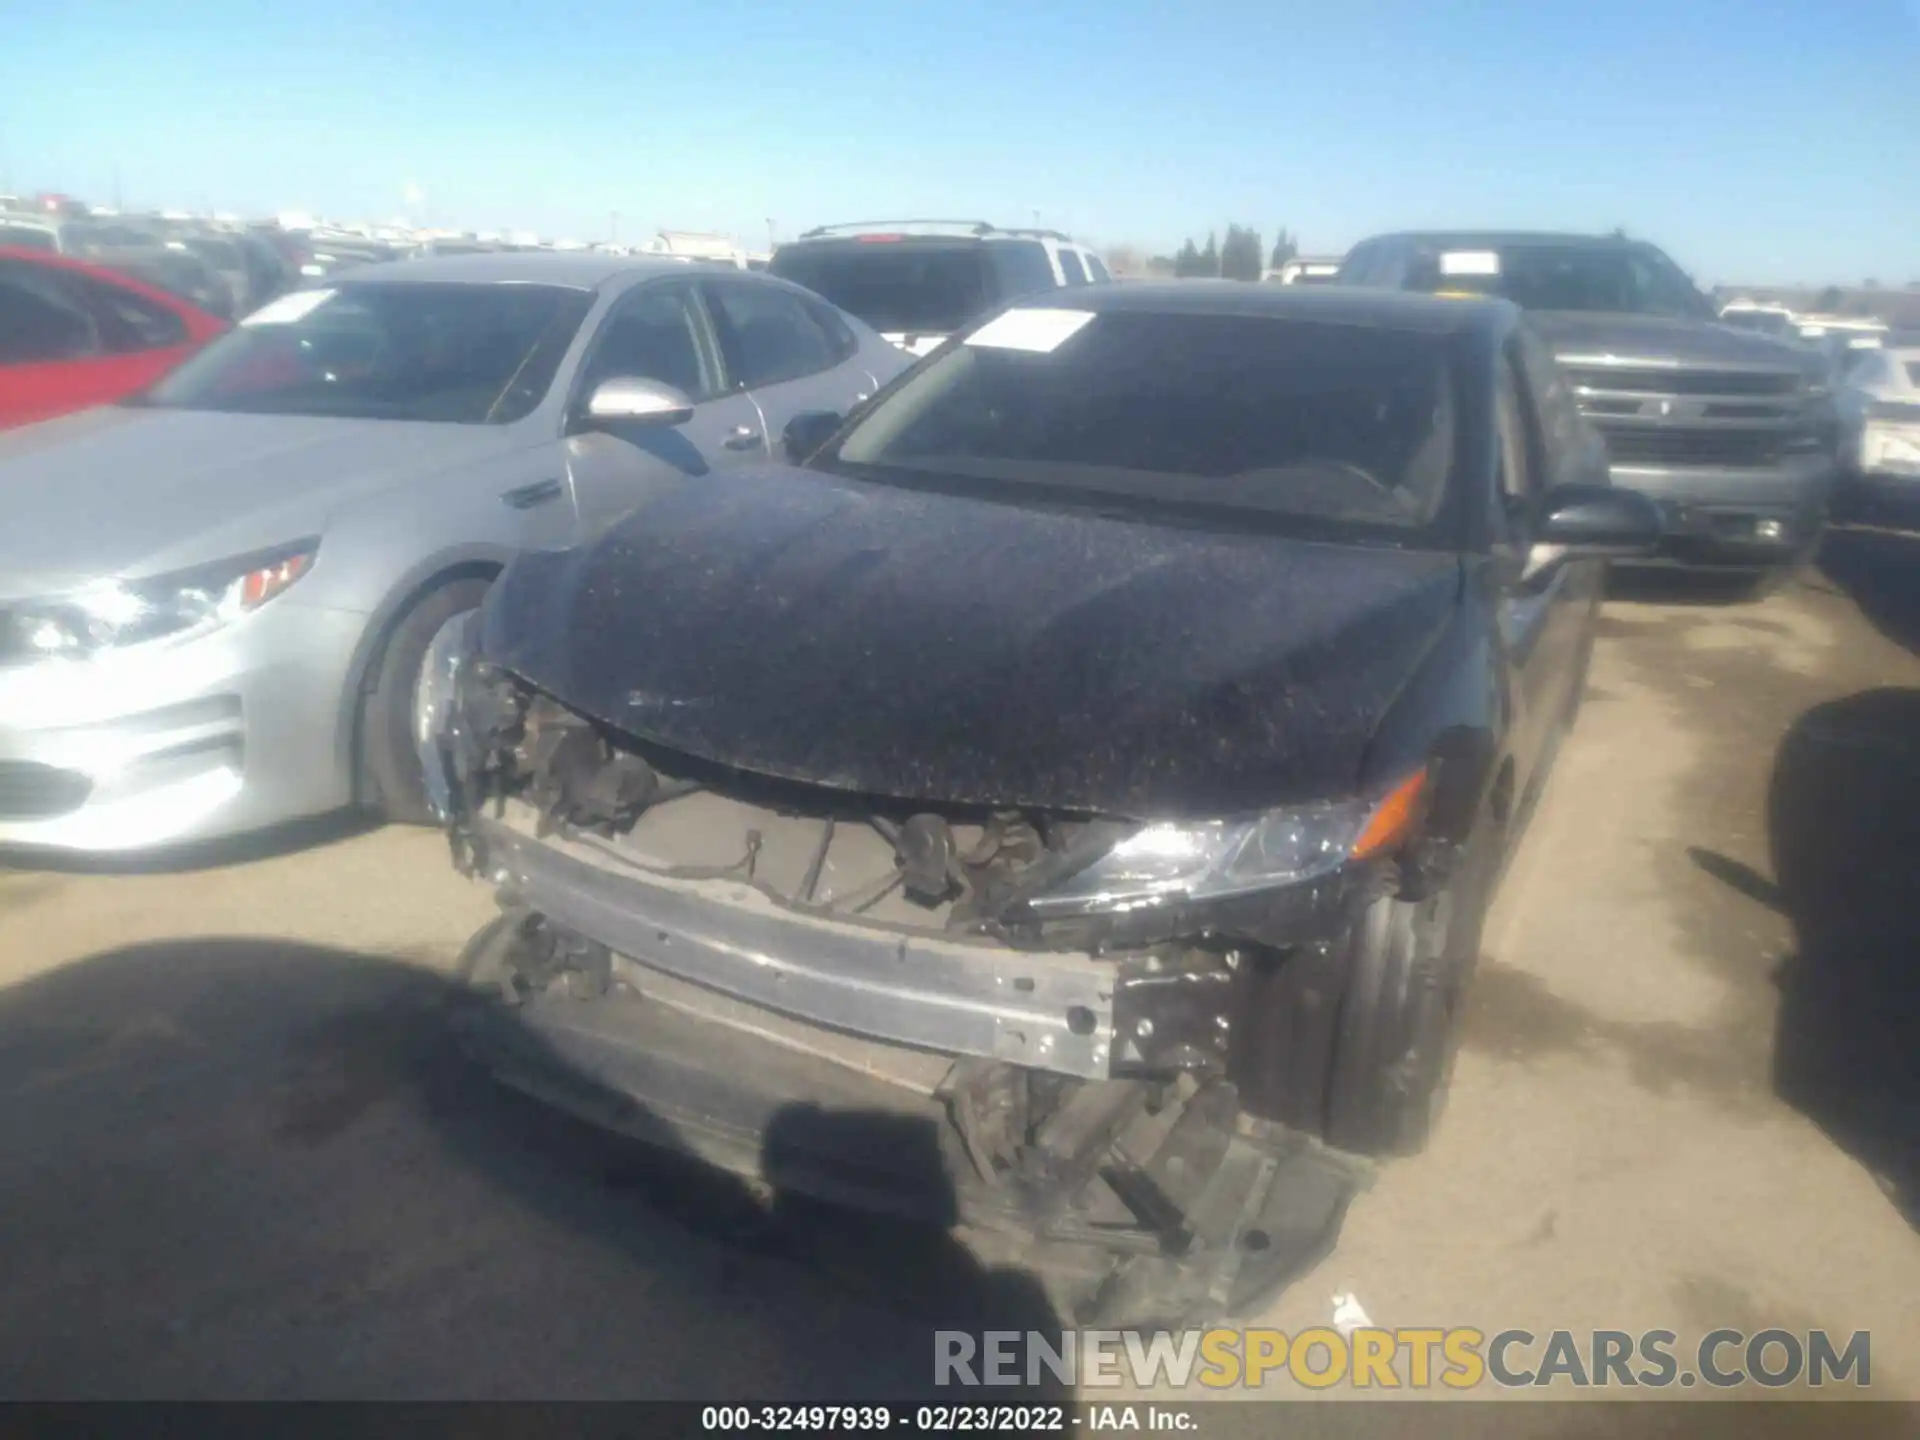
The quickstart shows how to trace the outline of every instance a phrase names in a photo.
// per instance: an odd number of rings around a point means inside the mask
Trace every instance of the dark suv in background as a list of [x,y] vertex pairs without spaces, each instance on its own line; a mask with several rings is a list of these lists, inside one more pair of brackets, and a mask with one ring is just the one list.
[[1037,292],[1112,279],[1100,257],[1057,230],[1006,229],[974,221],[898,221],[826,226],[813,229],[774,251],[770,273],[808,288],[915,355],[926,355],[948,337],[1014,299]]
[[1567,374],[1581,409],[1606,438],[1616,481],[1657,499],[1665,521],[1664,563],[1763,572],[1797,564],[1812,550],[1823,528],[1836,471],[1837,430],[1825,368],[1808,350],[1721,323],[1711,303],[1672,260],[1652,244],[1625,238],[1507,232],[1429,232],[1386,235],[1364,241],[1349,252],[1340,270],[1340,283],[1447,294],[1498,294],[1526,308]]

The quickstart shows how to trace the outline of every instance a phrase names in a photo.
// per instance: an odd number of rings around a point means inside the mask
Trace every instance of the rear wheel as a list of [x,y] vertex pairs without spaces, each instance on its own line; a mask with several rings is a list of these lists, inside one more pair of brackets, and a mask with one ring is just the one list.
[[363,752],[379,809],[393,823],[436,824],[446,799],[437,761],[437,739],[450,695],[450,664],[467,618],[478,608],[489,586],[485,579],[470,578],[451,581],[423,596],[393,629],[363,707],[361,725]]

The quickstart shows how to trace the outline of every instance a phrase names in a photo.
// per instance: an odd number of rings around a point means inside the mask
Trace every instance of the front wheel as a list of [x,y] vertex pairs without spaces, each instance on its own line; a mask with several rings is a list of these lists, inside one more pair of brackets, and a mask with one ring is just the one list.
[[1343,1149],[1371,1155],[1409,1155],[1424,1149],[1443,1111],[1457,1052],[1461,1010],[1477,959],[1491,882],[1490,863],[1496,848],[1483,836],[1445,888],[1417,901],[1388,896],[1373,901],[1356,925],[1326,1092],[1326,1140]]
[[361,719],[363,752],[380,810],[390,822],[429,825],[438,823],[446,805],[445,781],[438,762],[438,741],[450,698],[452,661],[466,621],[481,604],[489,584],[481,578],[454,580],[426,594],[398,622],[388,639],[372,689],[366,697]]

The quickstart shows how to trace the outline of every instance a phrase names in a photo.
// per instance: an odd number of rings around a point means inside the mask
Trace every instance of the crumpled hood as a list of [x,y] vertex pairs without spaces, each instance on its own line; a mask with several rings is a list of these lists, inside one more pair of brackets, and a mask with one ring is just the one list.
[[137,578],[215,561],[318,534],[330,512],[353,498],[469,461],[515,443],[506,427],[114,407],[106,406],[0,434],[0,600],[45,595],[98,577]]
[[1449,555],[1326,545],[1108,518],[858,482],[769,465],[715,475],[661,492],[585,548],[522,556],[493,588],[483,616],[482,652],[573,708],[635,737],[737,768],[869,794],[1134,816],[1227,814],[1351,789],[1376,723],[1459,604],[1459,563]]
[[1712,322],[1633,314],[1529,311],[1529,319],[1560,359],[1612,356],[1621,360],[1665,360],[1700,366],[1766,367],[1816,376],[1822,371],[1819,359],[1806,350],[1763,335]]

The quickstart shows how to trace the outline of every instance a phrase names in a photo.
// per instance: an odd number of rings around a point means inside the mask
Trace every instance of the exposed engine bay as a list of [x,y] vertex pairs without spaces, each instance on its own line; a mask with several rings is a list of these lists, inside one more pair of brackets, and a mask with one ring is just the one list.
[[862,916],[917,928],[1013,938],[1020,930],[1002,921],[1030,893],[1112,843],[1120,828],[1109,823],[1011,810],[930,808],[772,779],[658,751],[598,726],[544,695],[509,686],[490,690],[496,706],[475,722],[484,727],[485,752],[467,785],[489,799],[521,798],[537,813],[540,836],[562,829],[615,841],[638,864],[669,875],[741,877],[786,904],[829,915]]
[[[797,1101],[926,1125],[962,1219],[1063,1250],[1081,1315],[1166,1321],[1245,1305],[1284,1282],[1328,1247],[1360,1172],[1258,1102],[1289,1055],[1240,1028],[1281,989],[1315,983],[1353,877],[1254,909],[1049,918],[1030,903],[1129,828],[1098,817],[908,802],[770,778],[659,749],[582,716],[503,671],[470,661],[443,747],[456,864],[496,885],[506,917],[470,947],[469,978],[499,1003],[475,1014],[468,1029],[499,1076],[599,1122],[693,1151],[730,1169],[855,1203],[895,1209],[930,1183],[861,1145],[837,1158],[831,1125],[797,1158],[766,1138]],[[1283,927],[1303,937],[1284,947],[1265,938]]]

